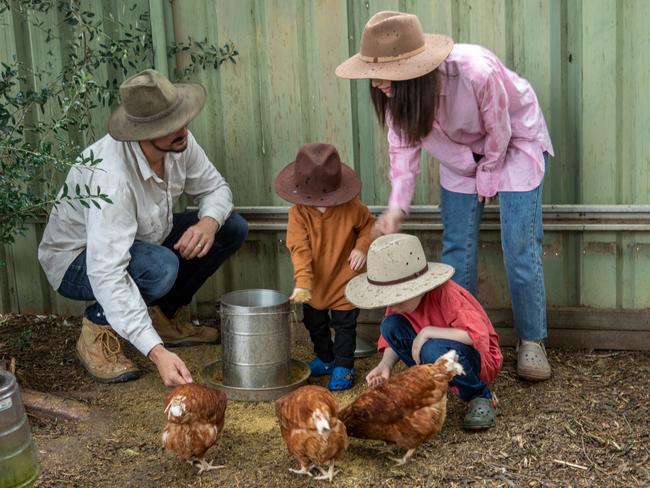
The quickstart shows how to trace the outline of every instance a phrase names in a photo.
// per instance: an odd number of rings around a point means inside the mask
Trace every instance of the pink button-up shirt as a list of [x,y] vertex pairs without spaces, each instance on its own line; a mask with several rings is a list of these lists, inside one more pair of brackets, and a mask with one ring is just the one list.
[[[533,89],[527,81],[505,67],[496,55],[479,45],[456,44],[447,58],[437,69],[437,112],[431,132],[416,145],[411,145],[394,130],[391,117],[387,116],[390,167],[391,193],[388,207],[401,209],[408,212],[413,196],[422,146],[441,163],[439,167],[441,185],[447,190],[469,194],[477,193],[490,198],[500,191],[527,191],[536,188],[542,181],[545,169],[543,152],[554,153],[541,109]],[[482,156],[477,163],[474,158],[473,152]]]

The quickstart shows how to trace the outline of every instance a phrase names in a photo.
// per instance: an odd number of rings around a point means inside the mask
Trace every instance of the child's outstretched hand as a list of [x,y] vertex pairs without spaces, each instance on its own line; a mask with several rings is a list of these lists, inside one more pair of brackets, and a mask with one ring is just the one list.
[[366,260],[366,254],[359,250],[353,249],[350,254],[348,261],[353,272],[354,271],[360,271],[365,264]]
[[298,288],[294,288],[292,295],[290,296],[290,300],[297,303],[302,303],[310,301],[312,297],[310,290],[306,289]]
[[366,377],[366,380],[369,386],[373,387],[383,383],[384,381],[388,380],[390,376],[391,368],[382,362],[380,362],[375,368],[370,371]]

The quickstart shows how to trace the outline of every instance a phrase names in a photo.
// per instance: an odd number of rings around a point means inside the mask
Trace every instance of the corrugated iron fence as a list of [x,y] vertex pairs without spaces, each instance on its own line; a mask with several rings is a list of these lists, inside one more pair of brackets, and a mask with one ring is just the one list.
[[[148,11],[153,37],[151,64],[165,73],[183,58],[167,59],[165,46],[173,40],[204,39],[217,45],[233,40],[240,54],[236,65],[228,63],[218,71],[202,71],[197,78],[209,88],[208,104],[190,128],[234,189],[235,201],[253,224],[249,239],[242,251],[200,291],[195,304],[201,314],[214,314],[214,301],[226,290],[265,286],[289,292],[292,286],[292,271],[283,240],[284,204],[272,191],[273,178],[305,142],[326,141],[336,145],[344,160],[358,171],[363,181],[362,199],[370,205],[384,205],[389,191],[385,135],[377,126],[370,105],[367,82],[348,82],[334,77],[334,68],[357,49],[363,25],[374,12],[387,9],[417,13],[426,31],[452,35],[456,42],[477,43],[488,47],[535,86],[551,131],[557,157],[551,160],[545,186],[545,267],[552,341],[588,346],[650,348],[650,89],[650,28],[650,3],[645,0],[251,0],[141,0],[125,2],[83,0],[101,16],[126,19]],[[0,311],[78,313],[84,304],[69,302],[50,290],[35,258],[42,227],[39,223],[13,245],[0,250],[7,266],[0,270]],[[509,296],[503,270],[496,209],[487,209],[481,241],[480,298],[499,325],[507,328]],[[63,54],[45,43],[44,30],[28,26],[9,10],[0,21],[0,56],[38,66],[59,60]],[[439,251],[438,177],[436,164],[424,155],[415,201],[420,206],[410,227],[425,240],[434,259]],[[97,134],[103,133],[108,113],[97,113]],[[55,16],[44,20],[51,28],[61,24]]]

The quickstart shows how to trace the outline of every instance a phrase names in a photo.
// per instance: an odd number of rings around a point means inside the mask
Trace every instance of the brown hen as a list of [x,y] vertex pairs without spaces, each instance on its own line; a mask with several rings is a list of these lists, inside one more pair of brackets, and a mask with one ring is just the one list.
[[[312,476],[311,469],[315,466],[322,474],[315,479],[328,479],[330,482],[336,473],[334,469],[334,460],[348,447],[348,440],[345,426],[338,418],[338,403],[333,394],[323,387],[315,386],[305,386],[275,401],[276,414],[279,420],[281,433],[289,451],[300,463],[301,470],[289,469],[294,473]],[[325,470],[321,466],[329,462],[329,469]]]
[[177,387],[169,393],[165,401],[164,412],[168,421],[163,432],[163,444],[166,450],[174,452],[181,459],[191,464],[198,463],[199,474],[205,471],[221,468],[225,466],[215,466],[204,459],[206,451],[215,444],[223,429],[227,402],[227,397],[222,391],[195,384],[185,384]]
[[401,448],[408,449],[402,458],[391,458],[400,466],[410,458],[417,447],[441,429],[445,419],[448,383],[456,374],[464,374],[462,366],[458,362],[458,355],[452,350],[442,356],[433,364],[416,365],[378,385],[365,390],[359,397],[341,411],[340,418],[345,424],[349,435],[357,438],[381,440],[394,443]]

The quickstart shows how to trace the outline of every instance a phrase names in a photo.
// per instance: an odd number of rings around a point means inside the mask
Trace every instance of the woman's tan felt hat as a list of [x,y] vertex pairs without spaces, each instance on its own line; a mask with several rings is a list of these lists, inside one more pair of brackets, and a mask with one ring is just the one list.
[[345,295],[350,302],[360,308],[376,308],[394,305],[408,300],[435,288],[449,280],[454,274],[454,268],[446,264],[434,262],[427,262],[422,246],[418,238],[412,235],[398,233],[381,236],[370,245],[367,257],[367,272],[356,277],[349,281],[345,289]]
[[418,78],[436,69],[448,56],[454,44],[450,37],[444,35],[423,33],[419,19],[415,15],[391,11],[381,11],[370,18],[362,33],[359,52],[338,66],[335,71],[337,76],[348,79],[378,79],[396,81]]

